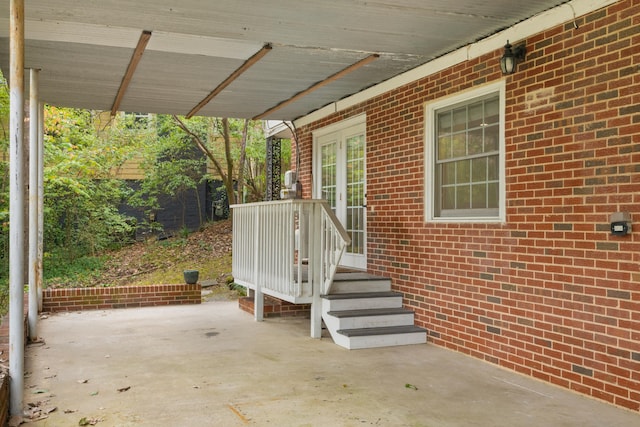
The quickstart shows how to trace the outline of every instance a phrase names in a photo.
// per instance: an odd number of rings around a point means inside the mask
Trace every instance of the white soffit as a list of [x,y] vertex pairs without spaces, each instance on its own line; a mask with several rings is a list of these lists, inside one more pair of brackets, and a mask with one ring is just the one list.
[[155,51],[170,52],[217,57],[246,60],[262,48],[262,44],[254,42],[237,40],[224,39],[202,36],[171,33],[159,31],[153,33],[146,50]]
[[582,16],[617,2],[619,0],[574,0],[543,12],[491,36],[445,55],[365,90],[330,104],[294,121],[296,127],[301,127],[322,119],[337,112],[342,111],[385,93],[463,62],[491,52],[504,46],[507,40],[514,42],[521,40]]
[[[126,48],[134,49],[140,36],[140,31],[130,28],[121,28],[109,26],[71,22],[64,22],[40,20],[25,20],[25,39],[61,42],[90,44],[104,46]],[[4,17],[0,19],[0,37],[8,37],[9,19]]]
[[[84,23],[40,20],[25,20],[25,39],[35,40],[86,44],[135,49],[141,33],[138,29]],[[154,31],[145,50],[188,54],[246,60],[262,48],[262,44],[255,42],[239,40],[225,39],[204,36],[172,33],[161,31]],[[8,37],[9,19],[2,17],[0,21],[0,37]]]

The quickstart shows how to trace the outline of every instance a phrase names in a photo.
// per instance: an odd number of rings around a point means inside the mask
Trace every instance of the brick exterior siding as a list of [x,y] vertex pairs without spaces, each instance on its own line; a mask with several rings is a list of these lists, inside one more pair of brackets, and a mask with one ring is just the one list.
[[197,284],[176,284],[174,285],[126,286],[116,287],[66,288],[48,288],[43,290],[43,312],[77,311],[82,310],[128,308],[152,306],[192,304],[201,304],[201,286]]
[[[515,43],[527,42],[527,58],[514,75],[506,77],[506,224],[432,223],[424,222],[424,185],[425,103],[503,78],[498,64],[502,49],[446,69],[298,129],[304,197],[311,197],[312,131],[366,112],[368,220],[368,271],[392,277],[394,289],[404,293],[405,305],[416,311],[416,324],[428,328],[431,342],[635,411],[640,410],[640,3],[626,0],[577,19],[578,29],[570,22]],[[631,236],[612,236],[609,231],[609,216],[616,211],[629,211],[635,222]]]
[[[311,304],[296,304],[285,301],[265,295],[264,298],[263,317],[267,318],[280,317],[295,317],[310,318]],[[243,297],[238,299],[239,308],[244,311],[253,315],[255,312],[254,301],[254,297]]]

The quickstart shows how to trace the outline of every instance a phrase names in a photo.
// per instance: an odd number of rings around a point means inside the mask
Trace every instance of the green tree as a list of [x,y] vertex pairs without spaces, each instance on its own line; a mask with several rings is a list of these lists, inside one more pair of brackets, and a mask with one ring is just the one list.
[[[202,211],[200,196],[197,190],[199,184],[206,181],[206,162],[204,158],[179,128],[174,123],[170,116],[160,115],[156,117],[157,134],[153,144],[149,144],[142,150],[143,158],[141,166],[144,171],[144,179],[141,184],[141,188],[129,200],[132,205],[146,209],[147,217],[160,209],[160,198],[168,196],[180,201],[183,207],[182,211],[183,215],[182,221],[184,226],[185,221],[184,214],[186,210],[186,196],[189,191],[195,191],[199,215]],[[200,222],[204,221],[201,216]]]
[[[205,154],[213,166],[217,175],[224,182],[229,203],[241,203],[246,200],[251,201],[258,201],[263,200],[265,192],[266,172],[265,162],[266,154],[266,144],[262,122],[243,119],[194,117],[187,122],[174,115],[174,120],[178,126],[198,149]],[[283,147],[283,163],[290,161],[290,144],[285,143]]]
[[45,197],[45,248],[61,250],[69,260],[88,254],[94,255],[102,249],[122,243],[133,231],[130,219],[120,214],[117,208],[127,193],[122,181],[112,177],[112,171],[137,150],[135,144],[122,145],[114,144],[110,132],[101,131],[97,113],[86,110],[45,106],[45,162],[44,175]]

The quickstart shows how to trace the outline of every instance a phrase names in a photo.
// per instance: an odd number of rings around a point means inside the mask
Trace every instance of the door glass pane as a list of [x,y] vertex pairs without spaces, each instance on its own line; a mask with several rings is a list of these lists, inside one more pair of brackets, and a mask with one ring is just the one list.
[[347,198],[346,202],[347,216],[346,230],[351,237],[352,241],[350,245],[347,249],[347,253],[358,254],[364,254],[364,208],[364,190],[365,186],[364,179],[365,174],[364,170],[365,164],[365,139],[363,134],[346,138],[346,190]]
[[337,144],[333,141],[332,143],[326,144],[321,147],[321,197],[327,201],[335,213],[336,203],[336,152]]

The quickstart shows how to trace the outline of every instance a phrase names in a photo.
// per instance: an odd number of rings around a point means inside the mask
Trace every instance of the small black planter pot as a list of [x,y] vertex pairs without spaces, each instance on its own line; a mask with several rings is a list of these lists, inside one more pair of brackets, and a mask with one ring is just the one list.
[[186,284],[196,284],[198,281],[199,275],[199,271],[197,270],[184,270],[183,275],[184,275],[184,279]]

